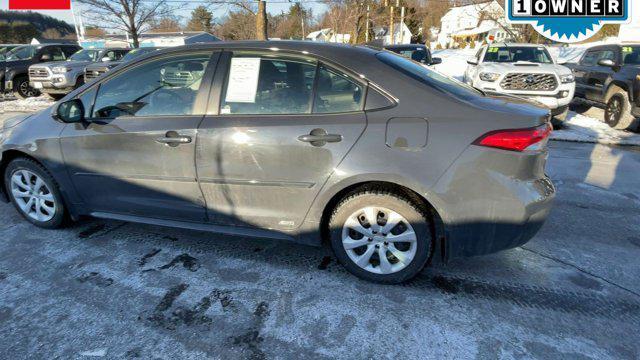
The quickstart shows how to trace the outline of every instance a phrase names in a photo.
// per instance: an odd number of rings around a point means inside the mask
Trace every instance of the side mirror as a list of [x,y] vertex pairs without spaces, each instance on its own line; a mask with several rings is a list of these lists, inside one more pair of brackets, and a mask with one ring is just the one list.
[[104,57],[100,60],[103,62],[107,62],[111,61],[111,58],[107,56]]
[[467,63],[470,65],[477,66],[479,63],[477,59],[474,58],[472,59],[467,60]]
[[51,56],[48,54],[43,54],[40,59],[42,62],[46,62],[51,61]]
[[65,123],[73,123],[80,122],[84,120],[84,107],[82,103],[79,99],[74,99],[61,103],[54,109],[53,113],[53,117]]
[[598,63],[599,66],[610,67],[612,68],[616,66],[616,63],[612,60],[608,59],[605,59],[598,61]]
[[433,57],[431,63],[431,65],[435,65],[442,64],[443,61],[442,58],[437,57]]

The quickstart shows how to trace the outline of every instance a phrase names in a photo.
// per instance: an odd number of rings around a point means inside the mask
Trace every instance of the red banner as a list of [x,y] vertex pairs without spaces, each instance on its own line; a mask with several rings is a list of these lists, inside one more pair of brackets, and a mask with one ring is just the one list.
[[69,10],[71,6],[71,0],[9,0],[9,10]]

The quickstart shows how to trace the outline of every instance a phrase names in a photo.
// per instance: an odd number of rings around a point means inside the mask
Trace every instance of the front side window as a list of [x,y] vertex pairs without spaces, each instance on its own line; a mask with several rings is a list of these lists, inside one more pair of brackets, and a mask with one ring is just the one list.
[[544,47],[510,47],[506,46],[502,47],[490,46],[485,55],[484,62],[512,63],[519,62],[527,62],[549,64],[553,63],[551,56]]
[[598,61],[603,60],[613,60],[615,63],[616,57],[615,52],[610,50],[604,50],[606,51],[601,51],[598,57]]
[[583,65],[587,66],[591,66],[595,65],[599,56],[599,52],[597,51],[590,51],[585,54],[580,64]]
[[221,107],[220,114],[301,114],[308,113],[310,109],[313,90],[313,84],[317,65],[315,61],[300,59],[288,59],[261,57],[257,55],[234,56],[231,60]]
[[347,76],[328,69],[320,65],[318,72],[316,90],[313,111],[315,113],[337,113],[358,111],[362,109],[363,93],[363,87],[357,84]]
[[49,55],[51,61],[61,61],[66,59],[65,55],[60,47],[53,47],[46,50],[45,53]]
[[145,63],[123,72],[105,82],[100,85],[94,106],[93,117],[100,118],[116,118],[122,116],[171,116],[190,115],[194,114],[193,108],[211,53],[199,53],[190,55],[174,56],[155,60]]

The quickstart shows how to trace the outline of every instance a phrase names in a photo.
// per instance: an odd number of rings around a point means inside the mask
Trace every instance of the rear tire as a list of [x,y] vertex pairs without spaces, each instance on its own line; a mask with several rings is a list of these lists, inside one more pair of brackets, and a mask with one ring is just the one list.
[[39,91],[29,86],[29,81],[27,77],[20,77],[14,80],[14,87],[13,91],[15,96],[20,99],[25,99],[31,97],[35,97],[40,95]]
[[619,88],[614,88],[609,94],[605,111],[605,121],[610,127],[621,130],[626,130],[635,127],[635,118],[631,113],[631,104],[629,100],[628,95],[625,91]]
[[339,261],[349,272],[362,279],[378,283],[391,284],[402,283],[416,276],[424,267],[432,253],[432,244],[431,223],[427,215],[409,199],[383,189],[363,189],[346,196],[335,208],[329,222],[329,231],[331,246],[335,255]]
[[49,229],[54,229],[63,226],[66,218],[66,209],[56,182],[45,168],[33,160],[26,158],[18,158],[11,161],[6,168],[4,175],[4,180],[5,188],[11,201],[17,210],[26,220],[39,227]]

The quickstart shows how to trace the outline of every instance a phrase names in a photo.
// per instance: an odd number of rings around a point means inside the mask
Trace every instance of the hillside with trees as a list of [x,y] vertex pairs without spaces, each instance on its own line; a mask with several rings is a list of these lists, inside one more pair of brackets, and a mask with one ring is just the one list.
[[33,12],[27,12],[5,11],[0,10],[0,43],[28,43],[32,38],[37,37],[52,39],[74,37],[75,35],[73,26],[65,22],[52,17]]

